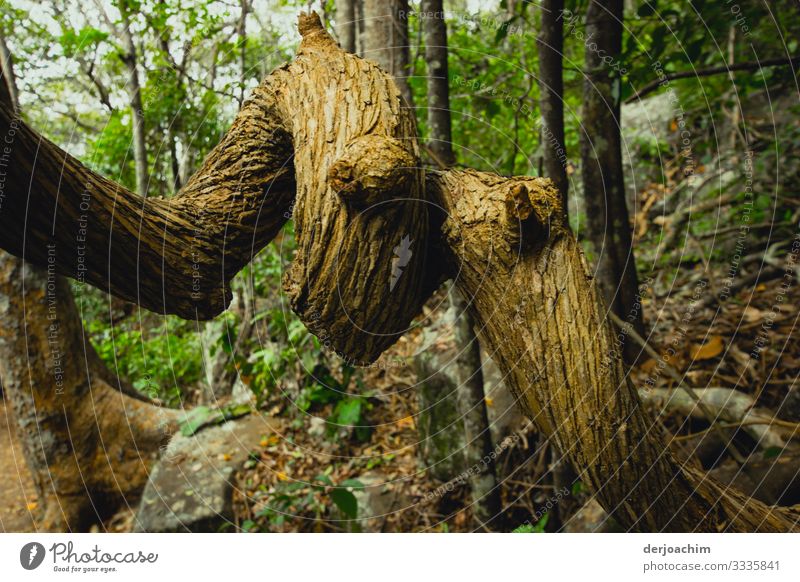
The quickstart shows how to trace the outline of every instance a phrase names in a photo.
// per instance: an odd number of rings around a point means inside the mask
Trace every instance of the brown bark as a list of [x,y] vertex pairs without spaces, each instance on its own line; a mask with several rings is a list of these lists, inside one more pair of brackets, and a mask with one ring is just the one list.
[[85,333],[67,281],[51,272],[47,273],[3,252],[0,261],[0,371],[6,395],[12,403],[26,461],[33,476],[43,513],[40,524],[43,531],[83,530],[109,516],[121,505],[133,503],[146,482],[149,468],[161,446],[176,427],[178,412],[160,408],[120,392],[118,380],[107,370],[94,351]]
[[[632,245],[631,228],[625,194],[620,131],[620,103],[619,98],[620,76],[612,66],[619,65],[622,34],[622,0],[603,1],[591,0],[586,17],[586,36],[593,40],[586,43],[581,144],[582,169],[588,233],[596,256],[596,277],[607,306],[623,320],[630,323],[638,333],[644,334],[641,310],[638,300],[638,281]],[[632,362],[638,357],[639,349],[633,342],[625,342],[623,353],[627,361]],[[611,64],[604,63],[604,59],[611,58]]]
[[564,126],[562,54],[563,50],[563,0],[544,0],[541,7],[541,27],[538,39],[540,102],[544,172],[546,176],[551,179],[562,196],[562,207],[566,213],[568,196],[568,182],[566,170],[566,154]]
[[358,365],[372,362],[404,333],[424,302],[423,281],[427,250],[428,210],[422,198],[423,175],[416,141],[404,138],[417,132],[411,112],[401,106],[401,97],[391,78],[371,63],[342,51],[314,17],[301,17],[300,28],[304,36],[295,62],[274,72],[276,98],[282,103],[278,111],[293,137],[297,190],[293,215],[297,245],[295,258],[283,281],[293,309],[309,328],[328,346]]
[[563,221],[559,194],[547,179],[503,178],[491,174],[451,171],[428,180],[434,196],[444,207],[448,216],[441,230],[453,255],[448,262],[463,265],[458,287],[472,297],[478,328],[510,385],[536,423],[567,456],[603,506],[624,528],[642,531],[788,531],[797,529],[800,509],[768,507],[736,491],[727,489],[692,466],[676,462],[651,419],[647,418],[617,356],[608,322],[603,316],[598,295],[591,284],[580,248]]
[[276,235],[287,219],[294,190],[290,138],[279,122],[271,92],[262,85],[242,108],[227,135],[206,159],[199,172],[192,177],[177,196],[169,199],[143,198],[97,174],[27,126],[11,109],[0,104],[0,132],[14,142],[2,153],[7,169],[5,194],[0,211],[0,246],[15,255],[45,267],[48,263],[48,244],[56,245],[56,272],[88,283],[156,312],[177,314],[188,319],[210,319],[222,311],[230,300],[229,280]]
[[[460,270],[458,288],[472,300],[472,310],[483,339],[526,410],[572,462],[605,509],[625,528],[643,531],[796,531],[800,508],[769,507],[721,485],[694,467],[676,461],[641,406],[636,392],[627,381],[596,291],[592,286],[578,245],[564,223],[559,193],[548,180],[524,177],[508,178],[471,171],[429,173],[425,189],[420,182],[413,123],[399,104],[399,90],[375,67],[341,51],[322,28],[317,17],[304,16],[300,26],[304,39],[295,62],[278,70],[257,92],[256,105],[273,98],[274,107],[248,119],[249,124],[284,129],[277,147],[294,146],[297,171],[298,257],[287,282],[295,309],[316,334],[320,332],[315,311],[322,310],[329,326],[342,334],[336,346],[354,360],[370,357],[385,343],[349,319],[354,300],[387,329],[404,327],[437,281]],[[401,232],[410,231],[425,250],[445,249],[438,263],[408,262],[392,296],[386,283],[397,265],[385,263]],[[231,142],[237,131],[246,138],[249,130],[235,125],[219,150],[236,147],[236,160],[251,155],[265,167],[275,154],[258,141]],[[210,186],[198,204],[215,199],[214,180],[219,181],[212,158],[193,180]],[[331,256],[343,252],[349,259],[345,293],[334,282]],[[409,205],[391,216],[391,203],[366,216],[353,210],[376,200],[398,202],[398,192],[406,193],[399,201]],[[426,212],[413,210],[429,201],[445,208],[445,219],[432,220],[431,237],[426,237]],[[27,183],[48,183],[41,171],[34,174],[24,154],[16,154],[19,164],[27,164]],[[37,136],[20,125],[15,150]],[[0,223],[23,235],[26,230],[6,220],[3,206]],[[146,213],[141,209],[131,209],[130,221]],[[4,130],[9,128],[9,114],[3,109]],[[392,312],[387,322],[376,310]],[[9,246],[7,234],[0,239],[0,246]],[[173,215],[161,225],[181,220]],[[358,230],[357,243],[350,238]]]

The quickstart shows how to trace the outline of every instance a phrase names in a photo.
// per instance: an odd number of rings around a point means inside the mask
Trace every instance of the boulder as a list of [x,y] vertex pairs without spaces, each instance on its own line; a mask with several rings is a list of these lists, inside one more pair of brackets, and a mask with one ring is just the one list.
[[262,436],[275,433],[276,421],[257,414],[251,414],[237,420],[204,428],[191,436],[175,435],[151,473],[135,516],[133,532],[217,532],[233,523],[233,510],[234,476],[248,458],[251,452],[258,449]]

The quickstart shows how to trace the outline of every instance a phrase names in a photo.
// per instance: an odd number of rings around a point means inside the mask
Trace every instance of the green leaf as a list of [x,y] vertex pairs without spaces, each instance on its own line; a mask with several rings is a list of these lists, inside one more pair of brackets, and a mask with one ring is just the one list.
[[533,527],[533,533],[543,533],[547,524],[549,520],[549,513],[546,513]]
[[340,487],[345,487],[352,488],[358,490],[364,489],[365,485],[357,479],[346,479],[340,483]]
[[518,527],[510,532],[513,533],[534,533],[534,529],[533,525],[529,524],[522,524],[524,525]]
[[348,398],[348,399],[340,402],[336,408],[336,417],[338,424],[347,425],[351,426],[358,424],[361,416],[362,402],[361,398]]
[[313,478],[315,481],[319,481],[327,485],[332,486],[333,486],[333,483],[329,476],[325,474],[319,474]]
[[338,488],[331,491],[331,497],[336,506],[349,518],[353,519],[357,516],[358,510],[358,504],[355,495],[346,489]]

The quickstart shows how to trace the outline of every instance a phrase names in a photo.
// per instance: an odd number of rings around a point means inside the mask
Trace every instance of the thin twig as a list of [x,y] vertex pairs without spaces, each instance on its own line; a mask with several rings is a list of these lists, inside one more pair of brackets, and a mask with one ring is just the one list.
[[625,100],[625,103],[631,103],[658,89],[662,84],[673,80],[688,78],[703,77],[726,73],[733,71],[748,70],[759,70],[766,67],[793,65],[800,63],[800,55],[787,58],[768,59],[756,62],[747,62],[728,65],[724,65],[698,70],[669,73],[649,83],[632,96]]

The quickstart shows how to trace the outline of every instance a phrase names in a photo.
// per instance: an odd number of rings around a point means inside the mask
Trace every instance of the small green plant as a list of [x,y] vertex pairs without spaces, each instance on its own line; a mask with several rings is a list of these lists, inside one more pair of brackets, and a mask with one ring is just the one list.
[[267,518],[271,524],[278,526],[283,525],[288,517],[296,515],[305,515],[312,514],[316,520],[321,520],[330,507],[335,507],[346,520],[354,520],[358,513],[358,503],[353,491],[363,489],[364,485],[360,481],[353,479],[347,479],[335,486],[330,477],[331,467],[325,473],[317,475],[310,483],[298,482],[279,482],[272,493],[268,497],[268,504],[257,516]]
[[526,523],[513,530],[512,533],[544,533],[547,524],[549,519],[549,514],[545,513],[535,524]]

